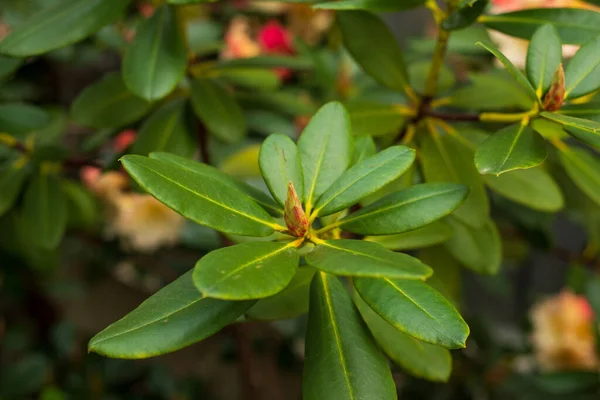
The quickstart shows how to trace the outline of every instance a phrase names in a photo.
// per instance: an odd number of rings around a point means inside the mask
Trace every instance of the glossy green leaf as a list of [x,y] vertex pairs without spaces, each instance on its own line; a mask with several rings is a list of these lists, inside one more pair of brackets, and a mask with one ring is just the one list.
[[566,148],[560,152],[560,160],[568,175],[579,189],[598,205],[600,205],[600,161],[597,156],[583,149],[575,148]]
[[206,297],[217,298],[227,300],[245,300],[261,298],[272,296],[284,289],[292,280],[299,262],[298,252],[292,243],[262,242],[258,241],[239,244],[213,251],[201,258],[196,264],[193,275],[194,285]]
[[489,110],[511,108],[530,109],[534,102],[521,86],[516,83],[505,71],[496,71],[483,74],[474,73],[470,74],[470,85],[455,89],[449,97],[449,102],[452,106],[464,109],[481,110]]
[[463,290],[462,279],[463,266],[455,259],[452,256],[443,245],[437,245],[419,251],[418,255],[420,259],[434,270],[434,275],[426,281],[427,283],[458,307],[461,305],[461,298]]
[[136,30],[136,35],[126,51],[123,60],[123,79],[128,88],[135,94],[147,100],[154,100],[162,98],[172,91],[184,75],[187,64],[187,56],[185,46],[178,28],[174,9],[166,4],[157,8],[151,17],[142,21]]
[[228,143],[239,142],[246,134],[246,125],[242,110],[239,105],[225,87],[217,81],[206,78],[198,78],[193,81],[191,85],[192,91],[191,97],[193,109],[197,116],[206,126],[210,132],[220,139]]
[[310,265],[323,271],[337,275],[344,275],[368,277],[388,277],[406,279],[424,279],[431,275],[432,271],[429,267],[423,264],[417,259],[405,254],[393,252],[376,243],[358,240],[340,239],[319,242],[315,249],[306,255],[306,262]]
[[547,158],[547,153],[545,140],[536,132],[526,125],[519,123],[504,128],[492,135],[477,148],[474,160],[476,167],[481,174],[499,175],[506,172],[518,169],[526,169],[534,167],[542,163]]
[[562,194],[559,187],[550,174],[543,169],[538,167],[525,170],[518,170],[498,176],[488,176],[484,177],[485,184],[493,191],[511,200],[531,208],[545,212],[556,212],[563,208],[564,202]]
[[469,187],[469,193],[464,203],[452,214],[456,217],[474,227],[481,227],[488,218],[489,210],[489,202],[483,182],[483,178],[477,170],[473,162],[473,152],[453,138],[447,135],[424,135],[421,139],[421,164],[426,182],[452,182],[464,184]]
[[[411,62],[408,68],[409,81],[414,89],[419,92],[423,93],[427,84],[428,77],[432,62],[429,60],[422,60],[424,61]],[[440,93],[448,92],[453,87],[456,82],[455,73],[451,68],[444,64],[443,64],[438,75],[437,92]]]
[[347,104],[347,106],[350,117],[353,134],[355,136],[361,136],[365,135],[374,136],[380,136],[394,132],[399,132],[405,120],[404,116],[399,112],[399,108],[394,105],[383,104],[361,101],[355,101]]
[[538,28],[548,23],[553,25],[557,30],[563,44],[583,44],[591,38],[600,34],[600,13],[588,10],[573,8],[533,8],[502,14],[483,16],[478,19],[489,28],[494,29],[509,35],[529,40]]
[[452,255],[455,258],[467,267],[479,273],[494,274],[498,272],[502,259],[502,243],[496,225],[491,220],[487,220],[483,227],[477,229],[470,226],[455,218],[450,218],[446,221],[451,225],[454,233],[451,239],[444,243],[445,247]]
[[62,189],[58,176],[43,173],[35,176],[28,185],[25,191],[23,200],[22,223],[28,239],[35,245],[47,249],[52,249],[58,246],[65,232],[68,214],[66,197]]
[[22,103],[4,103],[0,105],[0,132],[4,132],[13,135],[23,135],[42,128],[47,125],[50,121],[48,113],[44,110],[36,106]]
[[362,136],[354,139],[354,149],[352,163],[350,164],[354,165],[369,157],[374,156],[377,152],[375,142],[371,136]]
[[273,233],[278,226],[260,206],[247,197],[240,195],[240,191],[220,179],[220,174],[211,175],[205,174],[199,179],[199,173],[162,160],[135,155],[128,155],[122,158],[123,166],[142,188],[162,202],[182,215],[198,223],[218,230],[225,233],[254,236],[267,236]]
[[129,0],[65,0],[54,4],[48,8],[42,9],[20,24],[14,27],[11,32],[0,44],[0,53],[19,57],[37,55],[51,51],[79,41],[97,31],[103,26],[113,22],[120,16],[129,4]]
[[245,196],[257,203],[272,215],[279,216],[283,216],[283,209],[266,193],[215,168],[209,165],[178,156],[170,153],[164,153],[156,152],[150,154],[150,158],[173,164],[176,166],[200,175],[199,179],[204,179],[203,177],[218,179],[221,183],[241,192],[240,195]]
[[465,343],[469,333],[469,328],[453,305],[439,293],[422,281],[381,278],[355,278],[354,281],[356,289],[364,301],[381,317],[397,329],[422,341],[453,349],[465,347]]
[[527,52],[526,67],[527,75],[539,98],[547,91],[550,86],[554,74],[562,61],[562,47],[560,38],[556,29],[552,24],[546,24],[537,29],[532,38]]
[[19,161],[3,165],[0,169],[0,215],[2,215],[12,207],[21,191],[24,183],[29,173],[29,170],[26,164]]
[[542,112],[540,115],[545,118],[562,125],[566,132],[572,136],[583,142],[593,146],[600,147],[600,122],[575,117],[556,113]]
[[555,111],[557,113],[576,117],[594,121],[600,122],[600,101],[592,101],[580,104],[567,104],[562,106],[559,110]]
[[84,89],[75,100],[72,105],[71,114],[76,122],[82,125],[97,128],[118,128],[138,120],[150,110],[151,104],[145,100],[137,97],[126,88],[120,75],[116,73],[112,73],[107,75],[101,80]]
[[275,134],[268,137],[263,143],[260,150],[259,159],[259,164],[262,175],[270,191],[275,199],[283,206],[286,202],[288,186],[291,181],[301,202],[304,196],[304,183],[302,169],[296,145],[289,137],[279,134]]
[[468,189],[463,185],[448,183],[430,183],[417,185],[389,195],[373,203],[366,207],[343,218],[335,224],[343,230],[364,235],[388,235],[406,232],[422,227],[449,214],[462,204],[468,193]]
[[313,8],[320,9],[345,10],[364,10],[382,12],[391,12],[405,10],[424,5],[427,0],[405,0],[401,1],[393,0],[340,0],[338,1],[328,1],[314,5]]
[[316,271],[314,268],[306,267],[298,268],[291,282],[282,291],[275,295],[267,298],[261,299],[246,313],[249,318],[261,320],[275,320],[293,318],[308,312],[309,306],[309,294],[311,281]]
[[498,50],[494,44],[490,43],[479,42],[476,44],[483,47],[491,53],[503,64],[506,69],[513,77],[523,88],[532,100],[538,101],[538,97],[535,90],[525,75],[503,54]]
[[564,130],[561,125],[555,122],[542,118],[535,118],[530,124],[531,128],[547,139],[554,138],[565,138],[569,136]]
[[464,5],[463,5],[448,15],[448,16],[442,23],[442,28],[449,31],[463,29],[473,24],[477,19],[485,10],[488,4],[488,0],[473,0]]
[[453,232],[449,225],[441,221],[437,221],[411,231],[399,234],[379,236],[367,236],[364,240],[377,243],[388,249],[396,251],[422,248],[445,242],[452,236]]
[[565,98],[576,98],[592,92],[600,88],[600,59],[597,57],[600,52],[600,36],[593,39],[580,48],[568,63],[565,69]]
[[192,281],[192,270],[185,274],[146,300],[141,305],[121,319],[111,325],[91,339],[88,346],[89,351],[116,358],[137,359],[150,357],[172,352],[209,337],[233,322],[253,305],[255,301],[240,301],[236,302],[202,298]]
[[340,176],[318,199],[314,208],[314,212],[319,215],[329,215],[355,204],[361,199],[373,193],[402,175],[412,164],[415,158],[415,151],[405,146],[391,146],[385,150],[354,165]]
[[363,326],[361,318],[344,286],[336,277],[323,273],[317,273],[311,285],[310,302],[302,389],[304,400],[342,399],[381,400],[393,400],[397,398],[396,390],[388,364],[368,333]]
[[373,335],[376,341],[381,347],[384,353],[395,363],[413,375],[434,381],[440,381],[444,382],[448,380],[452,367],[452,359],[449,350],[439,346],[417,340],[397,329],[387,322],[369,307],[360,296],[356,295],[354,300],[360,313]]
[[309,213],[318,197],[334,183],[344,172],[351,163],[353,148],[353,141],[348,113],[339,102],[330,102],[323,106],[313,117],[302,133],[298,142],[298,147],[304,178],[304,196],[306,207],[306,212]]
[[193,140],[189,122],[186,120],[185,105],[185,100],[176,100],[162,106],[147,119],[141,127],[131,150],[132,153],[146,155],[154,151],[163,152],[169,152],[186,157],[191,157],[194,153],[196,149],[196,142]]
[[[402,52],[395,38],[382,20],[376,15],[363,11],[349,11],[337,13],[337,20],[341,30],[345,46],[356,62],[370,75],[382,85],[400,91],[410,90],[408,83],[408,77]],[[377,42],[377,46],[372,45]]]

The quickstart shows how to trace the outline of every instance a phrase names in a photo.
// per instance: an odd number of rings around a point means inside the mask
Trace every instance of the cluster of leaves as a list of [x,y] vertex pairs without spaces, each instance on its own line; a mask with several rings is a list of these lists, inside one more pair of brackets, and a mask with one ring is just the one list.
[[[469,329],[455,307],[460,304],[460,265],[480,274],[497,274],[503,261],[502,237],[490,210],[495,206],[527,234],[540,229],[536,221],[565,208],[588,228],[590,253],[594,258],[600,246],[600,180],[597,155],[581,145],[600,147],[600,107],[595,95],[600,87],[599,38],[590,38],[590,32],[600,34],[600,12],[575,9],[534,9],[487,16],[487,0],[447,1],[444,10],[431,1],[364,0],[312,1],[314,8],[336,10],[336,29],[355,64],[350,69],[355,86],[348,88],[336,77],[350,62],[341,48],[322,50],[297,41],[300,55],[219,60],[220,26],[191,18],[187,5],[203,1],[169,0],[160,4],[150,18],[140,20],[124,0],[61,0],[22,20],[0,44],[0,81],[20,72],[33,57],[64,58],[66,49],[83,49],[89,37],[122,57],[120,72],[111,72],[82,91],[67,112],[7,100],[0,105],[0,204],[2,246],[36,265],[47,265],[54,257],[68,227],[88,227],[97,223],[97,205],[85,188],[72,180],[72,170],[103,154],[98,147],[120,129],[139,126],[138,135],[121,164],[142,189],[193,222],[218,231],[237,244],[213,251],[200,259],[194,268],[147,300],[141,306],[90,340],[89,349],[112,357],[143,358],[174,351],[212,335],[225,326],[244,319],[275,320],[308,314],[303,392],[305,398],[395,398],[396,391],[383,353],[410,373],[432,380],[447,381],[451,371],[450,349],[465,347]],[[405,53],[383,21],[372,12],[403,10],[424,5],[432,10],[439,29],[437,42],[415,41]],[[254,186],[206,163],[195,162],[198,132],[202,152],[214,159],[242,148],[260,151],[253,165],[245,161],[237,170],[259,169],[261,182]],[[485,27],[530,41],[525,74],[518,69],[489,40]],[[74,158],[62,140],[69,121],[96,132],[78,149],[86,158]],[[455,74],[444,60],[449,51],[469,64],[467,74]],[[322,104],[295,144],[293,118],[311,114]],[[583,45],[563,68],[562,43]],[[282,86],[273,67],[294,70],[294,78]],[[135,39],[127,44],[119,34],[123,27],[136,29]],[[488,70],[488,51],[504,66],[504,70]],[[112,152],[100,165],[111,168],[118,165]]]

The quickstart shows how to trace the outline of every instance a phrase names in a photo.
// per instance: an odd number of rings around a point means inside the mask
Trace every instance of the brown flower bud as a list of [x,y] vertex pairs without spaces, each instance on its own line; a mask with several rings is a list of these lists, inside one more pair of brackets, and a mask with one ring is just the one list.
[[544,99],[543,106],[544,110],[551,111],[555,111],[559,109],[562,105],[564,101],[565,93],[565,78],[564,71],[563,67],[561,63],[554,74],[552,82],[550,87]]
[[298,197],[292,182],[289,182],[287,196],[285,204],[284,219],[289,231],[293,236],[302,237],[307,233],[309,225],[308,220]]

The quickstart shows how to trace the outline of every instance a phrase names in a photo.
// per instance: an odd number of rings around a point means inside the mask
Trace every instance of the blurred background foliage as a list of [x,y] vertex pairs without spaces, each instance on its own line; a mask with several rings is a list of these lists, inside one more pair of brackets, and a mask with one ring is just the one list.
[[[259,147],[266,135],[276,132],[296,138],[314,111],[328,100],[341,100],[349,108],[358,149],[385,148],[407,133],[406,95],[385,86],[366,73],[345,50],[333,10],[313,10],[309,4],[230,0],[166,8],[160,1],[131,1],[120,15],[71,45],[18,57],[0,56],[0,191],[0,399],[300,399],[305,317],[266,323],[254,321],[230,328],[184,351],[144,361],[111,360],[85,351],[89,338],[187,270],[202,255],[225,244],[243,241],[187,222],[150,198],[124,177],[117,160],[123,154],[165,151],[201,160],[264,190],[257,163]],[[412,376],[398,366],[393,371],[401,398],[468,399],[593,399],[600,394],[597,342],[600,288],[598,252],[600,248],[600,190],[596,154],[589,153],[590,181],[578,185],[557,152],[550,152],[544,167],[524,173],[520,181],[479,175],[471,164],[457,180],[474,180],[482,197],[480,213],[493,219],[484,232],[471,230],[455,218],[408,237],[368,238],[395,250],[411,250],[436,270],[437,288],[459,305],[472,330],[467,349],[452,352],[454,369],[447,383],[433,383]],[[526,93],[477,41],[493,39],[516,66],[523,68],[528,41],[502,36],[479,23],[453,33],[448,44],[448,55],[439,75],[438,94],[458,110],[520,110],[530,107]],[[423,8],[384,16],[401,45],[413,89],[422,94],[435,46],[435,22],[428,11]],[[151,71],[153,61],[137,55],[134,48],[147,46],[136,35],[151,32],[155,19],[174,20],[183,32],[161,31],[165,42],[158,52],[183,54],[183,64],[175,59],[165,70]],[[0,39],[42,10],[60,6],[63,0],[0,0]],[[490,15],[527,7],[593,7],[592,2],[497,1],[486,6]],[[424,137],[417,139],[422,165],[392,184],[394,190],[427,176],[426,160],[439,161],[441,157]],[[463,122],[452,125],[475,143],[502,124],[476,125]],[[469,163],[474,152],[448,142],[453,163]],[[565,343],[556,359],[545,359],[544,349],[554,350],[552,341]],[[161,73],[160,84],[148,88],[143,78]],[[0,43],[0,52],[19,53],[18,44]],[[600,108],[588,107],[587,119],[600,121]],[[536,184],[557,190],[535,192]],[[584,103],[595,104],[595,92]],[[541,130],[548,132],[557,127],[545,125]],[[395,44],[378,42],[376,48]]]

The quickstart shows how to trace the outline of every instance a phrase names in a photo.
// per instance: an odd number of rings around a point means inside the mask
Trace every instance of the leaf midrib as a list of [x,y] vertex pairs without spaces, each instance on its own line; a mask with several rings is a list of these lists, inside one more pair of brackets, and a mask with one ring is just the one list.
[[222,208],[233,213],[249,219],[260,223],[274,229],[276,228],[275,224],[269,222],[253,216],[244,213],[238,210],[229,207],[221,203],[216,202],[210,198],[205,196],[186,187],[170,178],[147,166],[138,163],[138,165],[144,168],[158,176],[173,184],[194,195],[201,198]]
[[[374,215],[379,213],[384,212],[400,207],[404,206],[409,205],[418,201],[424,200],[440,195],[448,194],[453,192],[456,190],[449,190],[445,191],[442,191],[432,194],[414,198],[404,202],[400,203],[396,203],[384,208],[379,208],[369,213],[365,213],[351,218],[341,220],[339,226],[342,226],[346,224],[366,217],[370,217]],[[348,217],[352,216],[351,213]]]

